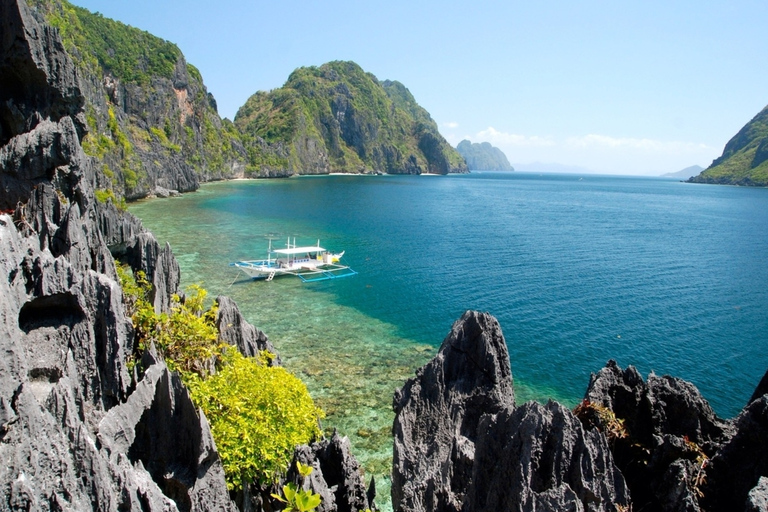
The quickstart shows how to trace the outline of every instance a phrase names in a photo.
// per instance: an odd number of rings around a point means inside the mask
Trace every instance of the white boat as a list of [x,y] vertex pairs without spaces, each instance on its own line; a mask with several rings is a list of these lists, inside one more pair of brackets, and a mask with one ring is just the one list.
[[270,281],[279,276],[288,275],[297,276],[305,282],[319,281],[352,276],[358,273],[340,262],[345,252],[333,253],[320,246],[319,239],[315,246],[296,246],[295,237],[292,245],[289,237],[286,248],[280,249],[272,249],[271,239],[267,255],[267,259],[239,261],[229,264],[240,270],[253,279],[262,279]]

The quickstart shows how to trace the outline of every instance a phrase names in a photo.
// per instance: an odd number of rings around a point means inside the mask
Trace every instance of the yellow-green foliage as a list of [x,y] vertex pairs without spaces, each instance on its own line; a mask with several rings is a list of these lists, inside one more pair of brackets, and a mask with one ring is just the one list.
[[98,189],[94,191],[95,198],[98,202],[103,204],[108,202],[107,201],[111,199],[113,203],[117,203],[113,190],[109,189]]
[[265,351],[259,359],[245,357],[219,339],[215,323],[217,305],[205,309],[206,291],[198,286],[191,286],[185,299],[174,296],[170,314],[157,314],[148,299],[151,286],[140,271],[134,279],[128,267],[118,267],[128,312],[132,317],[138,340],[136,359],[153,342],[169,368],[178,371],[190,390],[193,401],[203,410],[209,422],[224,468],[229,489],[239,489],[247,480],[270,484],[276,481],[289,464],[295,446],[306,443],[320,435],[319,420],[324,414],[314,404],[303,382],[283,368],[268,365],[273,356]]
[[181,152],[181,146],[175,144],[170,141],[165,131],[159,128],[155,127],[150,127],[150,131],[159,141],[163,147],[171,151],[176,152]]
[[207,292],[196,284],[188,287],[188,293],[183,301],[178,294],[173,296],[170,314],[164,313],[157,314],[152,304],[146,299],[146,295],[137,299],[135,311],[132,318],[139,338],[139,350],[145,350],[153,342],[159,354],[163,357],[169,369],[180,372],[185,381],[194,373],[204,377],[212,370],[224,347],[218,339],[218,332],[215,325],[217,305],[205,310],[204,303]]
[[265,484],[273,483],[289,464],[295,446],[306,443],[320,435],[318,420],[323,416],[322,411],[315,406],[303,382],[283,368],[268,366],[263,358],[259,360],[242,356],[239,352],[232,350],[226,353],[226,363],[219,372],[204,380],[196,379],[189,384],[193,399],[203,410],[210,423],[227,477],[229,489],[239,489],[244,481],[255,481]]
[[[283,495],[272,493],[272,497],[276,499],[285,505],[284,512],[309,512],[316,509],[320,504],[322,500],[320,495],[308,489],[306,490],[293,483],[289,483],[282,487]],[[312,473],[313,468],[296,461],[297,470],[302,478],[305,479]]]

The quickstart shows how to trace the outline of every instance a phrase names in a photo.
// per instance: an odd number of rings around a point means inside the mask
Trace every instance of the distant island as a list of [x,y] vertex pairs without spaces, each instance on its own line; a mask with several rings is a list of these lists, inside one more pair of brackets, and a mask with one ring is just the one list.
[[322,65],[298,68],[291,74],[283,87],[267,92],[258,92],[251,96],[235,115],[234,124],[240,132],[249,156],[247,175],[262,177],[298,174],[326,174],[332,172],[406,174],[443,174],[468,172],[462,156],[439,134],[437,125],[426,110],[419,106],[407,88],[397,81],[380,81],[355,63],[348,61],[334,61]]
[[677,178],[686,180],[698,175],[705,169],[698,165],[694,165],[685,168],[679,171],[667,173],[660,176],[665,177]]
[[458,144],[457,150],[466,161],[467,165],[470,170],[505,171],[515,171],[505,155],[499,148],[492,146],[489,142],[475,143],[465,139]]
[[768,105],[748,123],[727,143],[721,156],[713,161],[709,167],[697,176],[690,178],[688,182],[756,186],[768,186]]

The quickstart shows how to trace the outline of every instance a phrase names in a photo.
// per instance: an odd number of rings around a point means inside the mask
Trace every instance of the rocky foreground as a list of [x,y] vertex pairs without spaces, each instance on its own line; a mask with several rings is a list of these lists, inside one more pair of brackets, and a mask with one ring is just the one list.
[[768,374],[763,378],[750,401],[738,417],[728,421],[718,418],[693,384],[672,377],[651,375],[645,381],[632,366],[623,370],[613,361],[591,377],[583,403],[573,412],[556,402],[516,404],[506,343],[496,319],[486,313],[468,311],[454,325],[436,357],[416,373],[395,396],[394,453],[392,497],[395,511],[456,511],[469,512],[491,510],[540,511],[559,510],[582,511],[768,511]]
[[[220,460],[205,416],[196,409],[178,376],[150,351],[144,355],[142,376],[128,369],[128,357],[134,353],[134,334],[117,278],[115,260],[145,272],[152,285],[155,310],[167,311],[179,284],[179,267],[169,247],[161,247],[134,217],[94,198],[97,162],[82,151],[84,101],[75,69],[64,51],[58,33],[35,18],[23,0],[0,0],[0,272],[0,409],[0,510],[105,510],[110,511],[275,510],[268,490],[250,487],[235,495],[227,490]],[[497,322],[487,314],[468,312],[455,324],[437,356],[395,395],[393,503],[397,511],[554,510],[618,510],[711,511],[768,510],[768,377],[764,378],[745,410],[733,421],[719,419],[691,384],[667,376],[642,379],[632,367],[623,370],[612,362],[591,378],[584,403],[574,413],[557,403],[516,405],[506,344]],[[346,438],[336,435],[296,449],[295,458],[315,468],[307,484],[324,498],[319,510],[359,511],[374,507],[374,485],[366,487]],[[245,321],[231,299],[218,297],[220,337],[248,356],[272,347],[264,334]],[[291,469],[285,479],[300,481]]]

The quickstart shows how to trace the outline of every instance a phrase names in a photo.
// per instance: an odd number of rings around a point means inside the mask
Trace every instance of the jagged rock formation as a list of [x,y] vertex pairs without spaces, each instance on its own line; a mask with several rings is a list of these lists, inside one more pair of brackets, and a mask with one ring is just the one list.
[[713,161],[711,165],[700,174],[689,179],[688,182],[756,186],[768,186],[768,107],[765,107],[727,143],[721,156]]
[[198,70],[187,63],[179,49],[174,44],[70,4],[65,0],[30,0],[33,7],[50,23],[59,28],[66,51],[74,61],[82,92],[80,99],[85,107],[79,118],[89,133],[82,143],[88,154],[99,158],[95,188],[132,200],[150,195],[196,190],[200,182],[242,176],[246,161],[246,154],[234,125],[218,116],[214,99],[207,91]]
[[610,362],[591,378],[585,397],[588,401],[606,407],[625,422],[627,437],[615,440],[613,448],[615,459],[627,480],[635,506],[659,510],[699,510],[698,497],[703,480],[705,461],[712,457],[733,432],[730,424],[718,417],[692,384],[672,377],[651,375],[645,382],[633,366],[623,370],[614,361]]
[[[316,512],[348,512],[361,511],[371,508],[374,496],[368,493],[360,477],[360,467],[357,461],[351,454],[349,440],[335,432],[331,438],[306,446],[298,447],[294,455],[294,461],[287,475],[287,480],[321,495],[322,501]],[[295,461],[315,468],[305,483],[296,469]]]
[[265,333],[244,320],[236,303],[226,296],[217,296],[216,301],[218,308],[215,322],[220,334],[221,340],[235,346],[244,356],[257,357],[259,353],[266,350],[275,355],[272,364],[278,365],[282,364],[278,352],[268,339]]
[[[0,175],[2,210],[0,217],[0,289],[0,451],[0,510],[57,510],[154,511],[237,510],[226,487],[223,470],[205,415],[197,410],[180,380],[150,350],[143,353],[142,372],[129,371],[128,359],[134,352],[134,331],[124,305],[114,257],[145,273],[152,285],[151,298],[157,312],[167,311],[179,284],[179,267],[169,247],[161,247],[133,216],[94,199],[94,187],[99,185],[98,162],[84,153],[80,140],[88,123],[82,123],[85,102],[75,68],[63,48],[58,32],[37,19],[23,0],[0,0],[0,95]],[[248,353],[273,347],[262,333],[243,320],[236,305],[225,297],[218,297],[221,338]],[[326,464],[351,464],[349,452],[328,451]]]
[[531,403],[515,408],[513,386],[506,343],[497,321],[487,313],[467,312],[454,325],[436,357],[424,367],[395,394],[394,455],[392,478],[393,507],[397,511],[458,511],[469,512],[485,510],[618,510],[618,505],[628,505],[629,499],[621,473],[615,467],[605,437],[596,431],[586,431],[572,413],[558,404],[551,403],[546,406]]
[[408,174],[467,172],[467,167],[460,155],[440,135],[436,124],[402,84],[392,81],[381,82],[354,63],[335,61],[317,67],[299,68],[292,73],[282,88],[254,94],[238,112],[234,124],[241,130],[250,158],[249,173],[254,176],[286,176],[294,174],[325,174],[332,172]]
[[[129,374],[126,362],[133,350],[133,328],[125,312],[112,256],[98,226],[106,219],[93,195],[94,162],[83,153],[77,132],[84,102],[73,66],[64,52],[56,31],[37,22],[24,1],[1,0],[0,40],[4,41],[0,70],[5,98],[0,108],[4,137],[0,160],[4,207],[18,203],[13,215],[0,215],[0,266],[7,279],[0,280],[0,344],[5,355],[0,367],[0,453],[4,462],[0,474],[4,509],[47,510],[196,510],[205,509],[233,510],[223,478],[223,472],[204,418],[199,418],[187,394],[160,363],[150,366],[141,380]],[[113,210],[114,233],[123,233],[122,242],[144,254],[162,254],[155,240],[128,217]],[[176,292],[168,265],[159,270],[158,260],[141,259],[137,268],[156,274],[155,282],[172,288],[157,288],[156,295]],[[154,449],[161,446],[172,452],[173,457],[158,457],[164,452]]]
[[467,162],[467,166],[471,170],[504,171],[514,171],[505,154],[498,148],[493,146],[489,142],[475,143],[465,139],[458,144],[457,150]]
[[766,481],[768,474],[768,395],[764,395],[758,399],[751,401],[734,421],[735,433],[731,439],[727,441],[713,458],[707,472],[707,480],[703,489],[702,509],[709,511],[721,511],[738,510],[752,503],[752,507],[761,502],[765,504],[768,500]]

